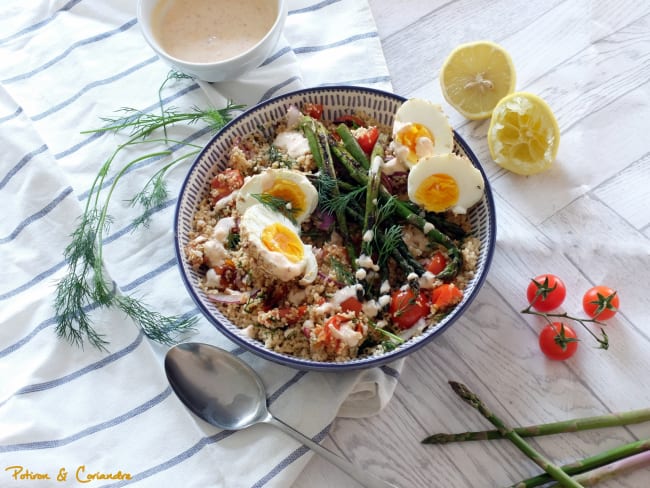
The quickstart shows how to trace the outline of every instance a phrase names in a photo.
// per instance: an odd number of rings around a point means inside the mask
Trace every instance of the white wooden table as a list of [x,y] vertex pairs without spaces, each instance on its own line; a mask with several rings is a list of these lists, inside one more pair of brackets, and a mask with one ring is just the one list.
[[[497,206],[497,249],[487,281],[467,314],[436,341],[406,360],[394,398],[379,415],[365,420],[337,419],[325,444],[351,460],[402,487],[503,487],[538,473],[539,469],[507,441],[424,446],[419,443],[427,434],[489,428],[489,424],[477,412],[460,401],[446,384],[449,379],[466,383],[511,425],[533,424],[650,406],[650,204],[650,81],[650,1],[611,2],[556,0],[546,2],[510,1],[370,0],[396,92],[407,97],[424,97],[443,104],[454,126],[479,157],[488,175]],[[491,161],[486,141],[487,122],[467,122],[443,101],[437,77],[445,56],[458,43],[487,38],[503,45],[511,54],[517,70],[517,89],[534,92],[547,100],[557,116],[562,136],[557,163],[549,173],[526,178],[506,173]],[[577,325],[582,340],[577,355],[565,362],[547,361],[537,347],[537,335],[543,322],[519,311],[526,306],[525,289],[531,277],[548,272],[562,276],[569,290],[563,307],[568,313],[580,315],[582,294],[592,285],[607,284],[619,291],[622,311],[606,327],[611,345],[608,351],[598,350]],[[650,437],[650,423],[538,438],[530,442],[557,463],[570,462],[631,441]],[[337,469],[314,456],[294,488],[359,486]],[[600,483],[605,487],[650,487],[650,467]]]

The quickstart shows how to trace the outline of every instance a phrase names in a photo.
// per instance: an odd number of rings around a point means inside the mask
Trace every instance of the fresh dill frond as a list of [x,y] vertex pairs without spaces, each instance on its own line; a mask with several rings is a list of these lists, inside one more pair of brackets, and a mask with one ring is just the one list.
[[296,217],[301,211],[301,209],[294,207],[290,201],[267,193],[261,194],[252,194],[250,195],[267,207],[287,217],[293,224],[297,224]]
[[350,207],[355,208],[359,207],[360,203],[365,196],[366,188],[362,186],[354,188],[349,191],[337,193],[330,191],[332,183],[336,186],[336,182],[329,177],[321,176],[319,179],[319,188],[323,190],[319,192],[319,207],[325,212],[331,214],[336,214],[340,212],[344,212]]
[[229,103],[224,109],[209,108],[205,110],[195,106],[188,111],[180,111],[175,108],[166,108],[159,114],[146,112],[130,107],[124,107],[116,111],[122,115],[111,117],[102,117],[101,119],[106,125],[98,129],[87,130],[81,133],[114,132],[127,131],[132,137],[142,139],[147,137],[159,129],[164,129],[167,138],[166,130],[171,126],[182,122],[191,125],[202,122],[213,131],[219,130],[230,120],[234,111],[240,110],[245,106]]
[[191,316],[186,318],[179,316],[166,316],[149,308],[140,300],[127,295],[120,295],[116,297],[116,304],[125,314],[133,319],[140,327],[146,336],[162,344],[171,345],[175,343],[179,335],[194,328],[198,320],[197,316]]
[[376,226],[380,225],[384,222],[391,220],[397,213],[398,208],[397,205],[397,196],[391,195],[387,200],[382,203],[378,203],[377,208]]
[[338,282],[348,285],[352,285],[356,283],[356,279],[350,268],[342,262],[334,257],[330,257],[329,263],[331,267],[334,271]]
[[[68,265],[66,273],[56,286],[54,301],[57,335],[71,343],[83,347],[86,342],[101,350],[106,350],[107,342],[104,336],[94,329],[90,313],[97,308],[118,308],[138,324],[146,335],[152,339],[167,344],[172,343],[178,335],[192,328],[196,322],[196,317],[165,316],[148,308],[142,301],[127,295],[118,294],[114,283],[107,278],[103,263],[103,236],[108,233],[112,220],[109,211],[112,196],[121,179],[139,164],[162,162],[163,166],[154,173],[139,192],[130,200],[131,204],[141,206],[144,212],[134,220],[135,226],[146,224],[155,209],[165,203],[168,196],[165,178],[169,171],[179,163],[195,155],[201,148],[186,141],[174,141],[169,139],[166,131],[168,127],[178,124],[203,124],[211,130],[219,130],[232,118],[233,112],[244,107],[229,102],[225,108],[204,110],[197,107],[185,112],[163,108],[162,89],[169,81],[187,79],[186,75],[171,72],[163,82],[158,92],[161,108],[160,114],[147,113],[133,108],[122,108],[120,116],[102,118],[106,125],[99,129],[90,130],[83,133],[128,133],[130,137],[119,145],[100,167],[88,195],[85,207],[64,253]],[[153,146],[171,143],[191,150],[169,162],[167,158],[173,153],[170,149],[159,149],[144,154],[123,164],[118,170],[112,171],[123,150],[147,144]],[[159,130],[164,131],[164,137],[157,139],[150,137]],[[108,184],[109,173],[115,174]]]
[[378,246],[378,253],[377,264],[381,267],[385,265],[388,259],[399,247],[402,240],[402,226],[395,224],[388,228],[385,232],[380,246]]

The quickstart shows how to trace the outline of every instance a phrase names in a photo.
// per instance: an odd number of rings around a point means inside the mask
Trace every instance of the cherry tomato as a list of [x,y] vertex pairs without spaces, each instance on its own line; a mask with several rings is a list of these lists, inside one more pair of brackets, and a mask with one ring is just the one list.
[[340,304],[341,308],[343,312],[349,312],[351,311],[355,313],[361,313],[363,305],[356,297],[349,297]]
[[463,294],[461,290],[453,284],[443,284],[433,289],[431,301],[436,308],[440,311],[448,308],[459,303],[463,296]]
[[280,318],[285,320],[288,325],[294,325],[301,321],[304,317],[307,311],[307,305],[301,305],[297,307],[287,307],[279,308],[278,311]]
[[543,274],[533,279],[529,284],[527,290],[527,298],[529,303],[537,310],[541,312],[548,312],[557,308],[562,304],[566,296],[566,289],[565,285],[561,279],[555,275],[551,274]]
[[568,325],[558,322],[554,322],[545,326],[542,330],[539,336],[539,346],[542,352],[549,358],[555,360],[566,360],[575,354],[578,346],[578,340],[574,330]]
[[583,295],[583,308],[586,314],[591,317],[598,320],[606,320],[612,318],[618,310],[619,306],[619,298],[616,291],[606,286],[599,285],[591,288]]
[[410,328],[420,319],[427,316],[429,312],[429,305],[423,292],[416,293],[410,289],[394,291],[393,292],[389,309],[393,322],[402,330]]
[[215,203],[219,200],[231,194],[235,190],[240,189],[244,182],[244,179],[240,171],[236,169],[228,168],[215,176],[211,182],[211,194],[212,202]]
[[372,126],[365,129],[360,129],[361,132],[355,137],[359,145],[366,154],[370,154],[374,147],[379,135],[379,131],[377,127]]
[[311,117],[316,120],[320,120],[322,116],[323,112],[323,105],[314,103],[305,103],[303,106],[303,113]]
[[442,252],[438,251],[439,252],[434,253],[426,267],[426,270],[430,272],[435,275],[441,273],[445,268],[447,264],[447,260],[445,256]]

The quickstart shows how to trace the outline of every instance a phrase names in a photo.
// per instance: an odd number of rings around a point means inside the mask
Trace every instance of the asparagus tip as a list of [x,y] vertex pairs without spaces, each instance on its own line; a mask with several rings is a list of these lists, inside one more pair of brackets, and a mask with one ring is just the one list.
[[470,404],[476,408],[478,408],[481,402],[475,394],[468,389],[468,387],[461,383],[454,381],[449,381],[450,386],[455,393],[465,401]]

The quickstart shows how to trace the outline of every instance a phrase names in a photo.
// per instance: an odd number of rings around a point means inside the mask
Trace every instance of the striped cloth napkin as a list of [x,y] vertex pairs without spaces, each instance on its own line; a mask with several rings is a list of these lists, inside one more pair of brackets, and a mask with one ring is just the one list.
[[[351,84],[390,90],[390,82],[371,11],[364,0],[290,0],[284,39],[261,68],[235,81],[211,85],[178,79],[157,92],[169,70],[145,43],[136,24],[134,0],[4,0],[0,4],[0,134],[3,155],[0,161],[0,193],[3,208],[0,223],[0,472],[0,486],[63,486],[89,480],[93,486],[210,487],[290,487],[312,454],[283,433],[263,424],[237,433],[218,430],[190,414],[171,391],[161,364],[167,348],[146,338],[138,327],[117,310],[88,306],[96,329],[109,343],[105,352],[87,345],[82,349],[56,337],[53,299],[56,285],[67,270],[63,255],[101,165],[127,136],[81,132],[102,126],[101,117],[110,116],[121,107],[158,111],[159,95],[167,105],[185,109],[223,103],[226,98],[249,105],[284,92],[308,86]],[[116,188],[110,209],[113,220],[103,239],[103,265],[119,292],[143,299],[150,307],[167,315],[198,316],[198,311],[181,284],[174,257],[172,227],[175,197],[156,208],[147,229],[134,229],[131,221],[138,213],[127,203],[157,168],[150,163],[134,166]],[[320,442],[337,416],[363,417],[378,412],[392,396],[402,363],[371,370],[337,375],[299,371],[270,363],[237,348],[200,317],[197,331],[186,339],[210,343],[232,350],[259,371],[269,392],[268,404],[275,415]],[[208,132],[189,126],[175,129],[174,136],[201,145],[209,140]],[[174,197],[183,179],[189,161],[169,173],[169,194]],[[121,157],[137,158],[138,148]]]

